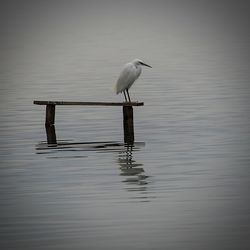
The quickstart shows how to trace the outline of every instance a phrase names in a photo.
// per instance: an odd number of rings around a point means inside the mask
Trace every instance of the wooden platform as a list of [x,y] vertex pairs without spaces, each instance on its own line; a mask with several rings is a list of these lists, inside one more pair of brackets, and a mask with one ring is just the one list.
[[78,105],[95,106],[142,106],[145,104],[142,102],[82,102],[64,101],[44,101],[34,100],[34,102],[33,103],[37,105]]
[[134,142],[134,133],[133,110],[133,106],[142,106],[145,104],[142,102],[84,102],[62,101],[44,101],[34,100],[33,103],[37,105],[46,105],[45,125],[47,138],[47,143],[50,144],[57,144],[57,142],[55,128],[54,123],[55,125],[55,107],[58,105],[91,106],[122,106],[123,108],[123,122],[124,138],[124,142],[128,144],[133,144]]

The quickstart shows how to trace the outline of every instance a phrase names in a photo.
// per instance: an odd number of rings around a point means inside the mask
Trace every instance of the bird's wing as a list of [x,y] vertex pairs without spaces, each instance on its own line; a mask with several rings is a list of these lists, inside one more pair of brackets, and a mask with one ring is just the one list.
[[129,63],[125,65],[117,81],[116,85],[116,89],[115,89],[117,94],[125,90],[126,89],[130,88],[130,87],[138,77],[139,76],[136,70],[136,69],[132,63]]

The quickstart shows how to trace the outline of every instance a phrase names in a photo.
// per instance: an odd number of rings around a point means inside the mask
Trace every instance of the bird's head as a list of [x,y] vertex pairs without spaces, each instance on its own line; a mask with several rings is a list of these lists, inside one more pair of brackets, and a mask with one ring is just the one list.
[[146,64],[141,60],[139,59],[135,59],[135,61],[134,59],[132,63],[136,66],[140,65],[145,66],[152,68],[150,65]]

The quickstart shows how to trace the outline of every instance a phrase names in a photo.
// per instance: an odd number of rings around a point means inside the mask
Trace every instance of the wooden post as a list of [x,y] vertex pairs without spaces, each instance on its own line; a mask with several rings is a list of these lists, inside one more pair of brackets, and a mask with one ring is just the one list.
[[134,142],[134,133],[133,116],[133,107],[131,106],[123,106],[123,120],[124,138],[124,142],[128,144],[133,144]]
[[49,105],[46,105],[46,117],[45,124],[47,139],[47,143],[50,144],[57,144],[55,129],[54,122],[55,124],[55,105],[51,104],[47,104]]

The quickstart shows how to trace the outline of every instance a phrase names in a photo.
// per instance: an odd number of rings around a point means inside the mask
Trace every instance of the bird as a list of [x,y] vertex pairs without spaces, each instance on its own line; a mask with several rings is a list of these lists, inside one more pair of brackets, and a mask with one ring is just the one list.
[[116,94],[122,93],[123,92],[125,98],[125,102],[131,102],[130,96],[129,95],[129,91],[128,91],[133,84],[138,78],[140,75],[142,70],[141,66],[146,66],[152,68],[151,66],[138,59],[134,59],[134,60],[124,65],[124,66],[117,81],[115,85],[115,90]]

